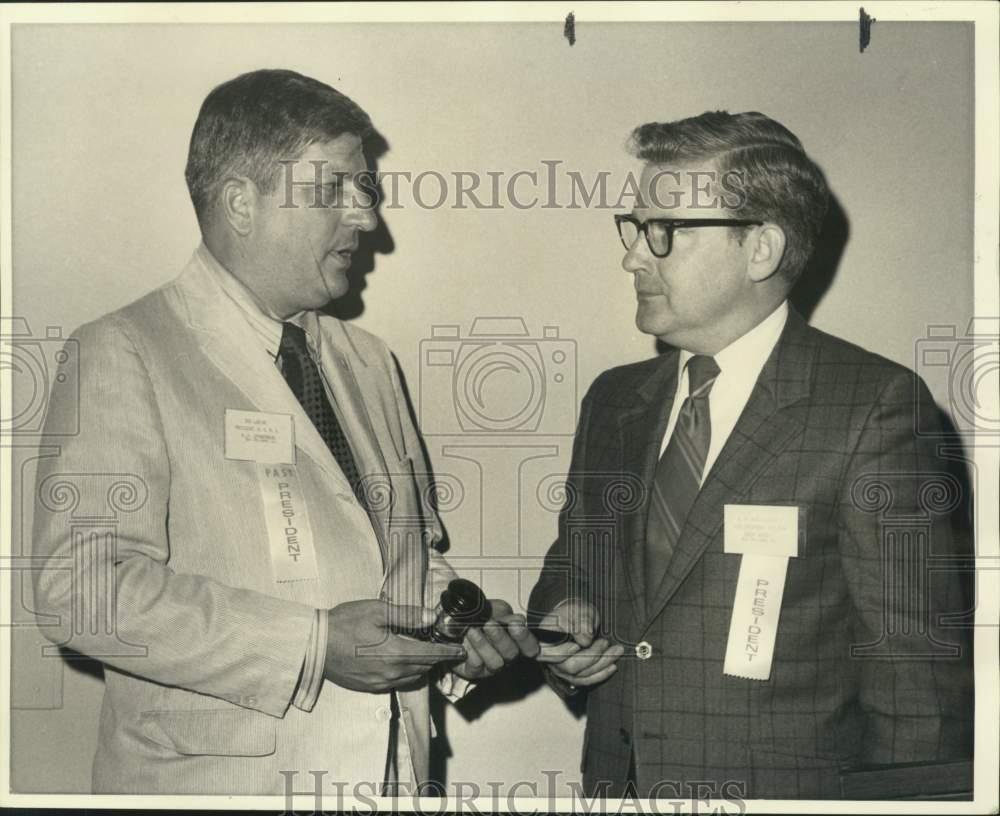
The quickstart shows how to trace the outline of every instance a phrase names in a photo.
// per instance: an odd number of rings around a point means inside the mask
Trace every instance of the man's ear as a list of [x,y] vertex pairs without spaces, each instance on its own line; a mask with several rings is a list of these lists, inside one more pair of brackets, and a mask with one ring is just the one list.
[[257,190],[252,181],[244,177],[233,177],[226,180],[222,187],[220,197],[220,204],[223,215],[230,226],[238,235],[245,237],[252,231],[257,197]]
[[786,248],[786,237],[782,228],[776,224],[768,222],[757,228],[747,247],[750,254],[748,262],[748,273],[753,282],[761,282],[771,277],[776,271]]

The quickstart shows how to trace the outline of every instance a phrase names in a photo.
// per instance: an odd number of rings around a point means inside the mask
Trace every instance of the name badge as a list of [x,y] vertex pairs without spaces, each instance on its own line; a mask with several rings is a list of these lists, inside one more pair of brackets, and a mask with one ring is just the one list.
[[227,459],[232,459],[274,464],[295,464],[295,447],[293,417],[290,415],[231,409],[225,409],[225,455]]
[[767,680],[770,676],[787,569],[788,559],[799,555],[799,508],[793,506],[742,505],[724,505],[724,552],[742,554],[724,664],[724,674],[747,679]]
[[297,470],[294,466],[259,464],[257,467],[264,507],[266,527],[269,539],[271,560],[275,581],[280,583],[318,578],[318,572],[312,532],[305,500]]

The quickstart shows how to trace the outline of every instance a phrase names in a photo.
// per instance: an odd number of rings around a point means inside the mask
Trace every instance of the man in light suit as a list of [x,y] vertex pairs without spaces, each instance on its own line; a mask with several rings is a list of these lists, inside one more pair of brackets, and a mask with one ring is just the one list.
[[[361,235],[377,226],[371,200],[361,185],[370,119],[354,102],[323,83],[287,70],[247,73],[214,89],[205,100],[192,134],[186,176],[204,241],[179,277],[137,301],[78,330],[80,379],[55,385],[50,402],[50,427],[79,402],[80,431],[39,467],[33,546],[43,568],[36,573],[35,602],[46,635],[104,663],[106,688],[93,773],[94,792],[276,794],[334,783],[365,784],[370,795],[388,784],[415,786],[428,778],[428,686],[436,682],[452,698],[522,653],[533,656],[538,646],[509,606],[497,600],[492,623],[455,646],[412,639],[433,623],[436,600],[453,574],[435,549],[443,534],[430,498],[428,469],[393,359],[379,338],[315,311],[347,291],[347,271]],[[79,540],[73,519],[102,512],[110,503],[121,512],[112,536]],[[114,635],[85,623],[106,613]]]
[[615,217],[638,298],[636,324],[669,346],[658,358],[605,371],[583,400],[559,531],[529,603],[529,617],[573,634],[575,642],[541,650],[552,685],[564,694],[586,691],[588,717],[583,758],[584,784],[589,793],[679,798],[888,798],[925,792],[960,793],[970,782],[972,702],[971,653],[963,629],[943,627],[941,613],[967,609],[955,573],[928,572],[928,559],[956,553],[951,516],[963,497],[949,467],[936,456],[937,410],[925,386],[910,370],[808,326],[786,299],[812,251],[829,203],[826,182],[793,133],[762,114],[717,112],[675,122],[646,124],[633,131],[633,150],[643,164],[639,201],[631,215]]

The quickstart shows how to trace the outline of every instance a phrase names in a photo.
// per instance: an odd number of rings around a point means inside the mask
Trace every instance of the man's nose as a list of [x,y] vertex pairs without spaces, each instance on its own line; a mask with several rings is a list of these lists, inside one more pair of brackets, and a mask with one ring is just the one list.
[[624,270],[632,274],[636,274],[646,268],[648,249],[643,235],[639,233],[633,241],[623,258],[621,264]]
[[378,221],[374,208],[370,207],[364,208],[357,208],[353,211],[356,216],[357,227],[362,231],[369,232],[376,229]]
[[355,190],[352,194],[347,215],[351,224],[361,231],[371,232],[376,228],[378,219],[376,214],[372,197],[367,193],[361,190]]

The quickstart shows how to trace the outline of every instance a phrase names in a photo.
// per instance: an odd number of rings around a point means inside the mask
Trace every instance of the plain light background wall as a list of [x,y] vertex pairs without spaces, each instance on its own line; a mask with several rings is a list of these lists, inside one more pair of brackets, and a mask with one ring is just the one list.
[[[694,115],[708,109],[760,110],[789,126],[826,173],[843,215],[834,240],[835,272],[811,316],[811,323],[910,366],[929,324],[953,324],[961,336],[972,314],[973,36],[972,25],[877,23],[869,50],[859,55],[856,24],[588,24],[580,14],[573,48],[557,24],[15,26],[13,36],[14,309],[42,337],[49,325],[67,332],[175,277],[200,238],[182,177],[188,141],[200,102],[211,88],[241,72],[262,67],[289,67],[332,84],[364,106],[389,144],[380,170],[443,173],[529,170],[544,175],[547,159],[592,181],[601,170],[611,172],[610,191],[635,165],[622,148],[635,124]],[[634,297],[608,208],[456,209],[447,205],[433,210],[410,205],[382,211],[393,251],[377,255],[364,284],[359,324],[384,338],[395,351],[409,383],[435,468],[448,488],[442,502],[453,562],[493,593],[523,604],[555,530],[554,485],[567,466],[578,401],[600,370],[653,355],[653,341],[633,327]],[[481,689],[464,707],[440,712],[450,749],[447,778],[479,783],[533,781],[545,792],[543,770],[563,770],[560,784],[577,779],[583,723],[525,669]],[[13,781],[20,791],[87,791],[101,691],[99,678],[40,656],[41,636],[26,625],[15,636]],[[467,341],[474,318],[522,317],[529,333],[510,359],[538,363],[545,390],[537,432],[508,435],[462,430],[454,414],[455,367],[426,368],[427,352],[453,349],[459,362],[473,350]],[[527,379],[503,369],[484,381],[484,400],[518,402]],[[33,451],[28,438],[15,454],[15,508],[30,502]],[[940,404],[949,408],[948,369],[923,370]],[[24,508],[14,518],[14,553],[26,552],[31,519]],[[432,338],[432,327],[454,325],[459,335]],[[15,620],[28,620],[18,605],[31,599],[15,593]]]

